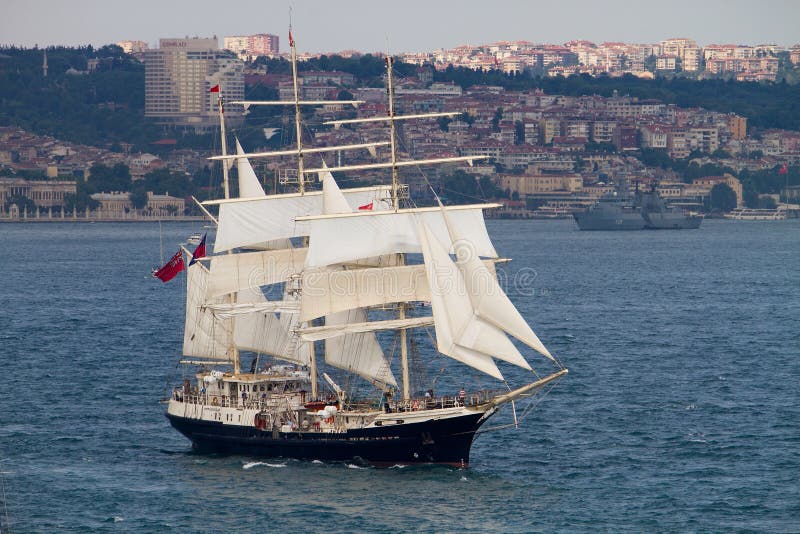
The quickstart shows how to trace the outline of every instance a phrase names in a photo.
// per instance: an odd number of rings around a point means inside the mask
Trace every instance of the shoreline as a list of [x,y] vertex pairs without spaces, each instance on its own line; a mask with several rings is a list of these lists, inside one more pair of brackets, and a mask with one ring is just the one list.
[[0,218],[0,224],[5,223],[17,224],[32,223],[93,223],[97,222],[108,223],[140,223],[173,222],[197,222],[208,221],[207,217],[201,216],[184,216],[182,217],[156,218],[84,218],[86,217],[78,218],[69,217],[61,218]]

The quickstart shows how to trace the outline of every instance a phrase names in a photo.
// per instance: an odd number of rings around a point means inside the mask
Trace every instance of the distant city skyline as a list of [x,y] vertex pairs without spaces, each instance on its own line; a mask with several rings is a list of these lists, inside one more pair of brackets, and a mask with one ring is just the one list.
[[[422,52],[468,44],[475,45],[504,40],[525,40],[540,43],[559,43],[581,39],[595,42],[616,41],[632,43],[652,43],[674,37],[687,37],[701,44],[752,44],[773,43],[783,47],[800,43],[800,31],[796,23],[800,15],[800,3],[787,0],[768,0],[760,2],[710,0],[702,1],[641,2],[634,4],[620,0],[587,3],[571,0],[556,3],[497,1],[424,2],[420,0],[407,0],[396,5],[355,0],[321,1],[296,2],[292,7],[293,32],[301,52],[335,52],[344,50],[406,52]],[[286,50],[291,3],[242,0],[234,4],[222,4],[203,0],[159,2],[146,0],[125,4],[95,0],[64,2],[53,0],[5,0],[0,29],[0,45],[31,47],[92,45],[97,46],[124,40],[140,40],[156,47],[159,38],[192,36],[207,37],[217,36],[221,45],[223,36],[262,33],[278,34],[281,39],[281,51]]]

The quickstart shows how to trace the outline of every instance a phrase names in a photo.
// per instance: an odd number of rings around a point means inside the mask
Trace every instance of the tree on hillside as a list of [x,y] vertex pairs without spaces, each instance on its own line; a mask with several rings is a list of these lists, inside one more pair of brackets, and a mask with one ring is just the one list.
[[712,211],[728,212],[737,207],[737,200],[736,193],[727,184],[721,183],[717,183],[711,190],[709,197],[709,205]]
[[129,191],[131,184],[131,176],[128,167],[122,163],[118,163],[111,167],[101,164],[96,164],[91,167],[87,182],[91,193],[102,192],[125,191]]

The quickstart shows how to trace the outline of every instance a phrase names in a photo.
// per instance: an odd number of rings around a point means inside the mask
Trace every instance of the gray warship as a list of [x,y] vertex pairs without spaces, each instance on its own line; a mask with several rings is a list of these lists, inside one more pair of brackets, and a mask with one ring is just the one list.
[[680,207],[669,206],[659,194],[654,184],[648,192],[639,192],[637,183],[636,193],[631,197],[627,192],[624,183],[617,190],[601,198],[594,204],[584,211],[574,212],[573,216],[580,230],[593,230],[698,229],[702,221],[702,216],[690,214]]

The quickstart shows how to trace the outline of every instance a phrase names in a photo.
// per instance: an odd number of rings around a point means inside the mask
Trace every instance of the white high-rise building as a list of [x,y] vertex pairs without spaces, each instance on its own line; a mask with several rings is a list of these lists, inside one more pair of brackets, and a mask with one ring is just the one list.
[[[208,93],[214,86],[219,85],[221,94],[226,101],[244,100],[244,84],[243,63],[228,51],[219,50],[217,39],[186,38],[182,39],[160,39],[159,48],[145,52],[145,116],[154,119],[159,123],[204,130],[216,126],[218,122],[216,93]],[[226,109],[226,120],[234,122],[240,121],[242,116],[241,110],[229,105]]]

